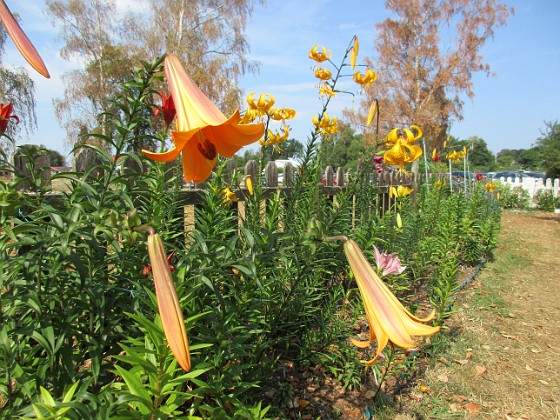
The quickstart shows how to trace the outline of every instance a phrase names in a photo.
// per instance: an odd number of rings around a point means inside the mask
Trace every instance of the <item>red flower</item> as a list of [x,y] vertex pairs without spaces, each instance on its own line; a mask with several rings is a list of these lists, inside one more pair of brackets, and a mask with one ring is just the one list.
[[175,105],[173,100],[172,95],[166,96],[159,92],[159,94],[162,100],[162,106],[155,109],[153,114],[157,117],[160,111],[163,113],[164,121],[168,127],[173,121],[176,115],[176,110]]
[[479,181],[483,180],[484,179],[484,175],[481,173],[476,173],[476,180]]
[[19,123],[19,119],[16,115],[12,114],[13,110],[13,106],[11,103],[3,104],[0,103],[0,135],[2,134],[6,131],[10,118],[14,118],[15,119],[17,123]]

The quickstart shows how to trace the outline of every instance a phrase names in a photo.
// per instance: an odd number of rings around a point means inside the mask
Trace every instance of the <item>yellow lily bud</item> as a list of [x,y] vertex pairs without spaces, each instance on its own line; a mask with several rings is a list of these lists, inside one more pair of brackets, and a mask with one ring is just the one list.
[[367,126],[371,125],[372,122],[377,112],[377,100],[374,100],[370,106],[369,110],[366,124]]
[[252,180],[250,175],[247,175],[245,178],[245,185],[248,191],[251,196],[253,195],[253,185]]
[[352,49],[350,53],[350,61],[351,69],[354,70],[356,64],[357,56],[358,56],[359,44],[357,36],[355,36],[354,39],[354,43]]

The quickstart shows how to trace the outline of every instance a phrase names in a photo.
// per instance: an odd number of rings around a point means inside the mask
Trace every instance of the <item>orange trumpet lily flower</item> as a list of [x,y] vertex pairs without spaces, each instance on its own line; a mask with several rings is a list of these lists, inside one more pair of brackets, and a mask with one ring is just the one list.
[[264,133],[264,124],[240,124],[241,117],[238,109],[228,119],[196,85],[186,72],[176,55],[170,54],[165,57],[165,71],[173,101],[177,112],[176,119],[176,130],[171,130],[171,137],[174,144],[173,148],[163,153],[156,153],[146,150],[142,151],[147,157],[160,162],[168,162],[175,159],[182,153],[183,172],[186,181],[202,182],[211,174],[218,154],[228,158],[232,157],[239,149],[260,139]]
[[412,349],[417,346],[411,336],[429,336],[439,331],[440,328],[422,324],[434,318],[435,310],[427,317],[422,319],[415,316],[404,307],[385,284],[370,264],[356,242],[345,237],[337,237],[334,239],[345,239],[344,251],[358,286],[363,301],[370,332],[369,340],[364,341],[352,340],[352,344],[359,348],[367,348],[375,339],[377,343],[377,350],[373,358],[364,363],[369,366],[374,363],[388,343],[407,349]]

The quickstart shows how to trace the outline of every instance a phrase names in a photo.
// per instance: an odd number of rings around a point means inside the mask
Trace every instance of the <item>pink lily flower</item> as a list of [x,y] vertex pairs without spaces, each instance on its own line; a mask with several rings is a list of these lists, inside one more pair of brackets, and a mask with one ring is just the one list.
[[402,266],[398,256],[397,257],[395,252],[391,254],[381,253],[375,245],[373,246],[375,254],[376,263],[378,270],[382,270],[382,275],[385,276],[389,274],[399,274],[403,273],[407,266]]

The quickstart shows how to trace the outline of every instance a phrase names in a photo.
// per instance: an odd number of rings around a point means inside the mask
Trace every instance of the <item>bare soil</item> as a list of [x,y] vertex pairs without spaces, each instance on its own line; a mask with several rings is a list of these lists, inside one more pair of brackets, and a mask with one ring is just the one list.
[[[327,380],[319,387],[306,394],[307,410],[299,410],[297,418],[384,419],[437,419],[458,418],[559,420],[560,416],[560,298],[560,214],[529,212],[504,212],[498,248],[495,253],[495,259],[486,265],[462,292],[456,304],[457,312],[448,320],[447,343],[432,361],[427,359],[418,363],[419,372],[416,378],[381,409],[372,410],[371,389],[346,391],[336,384]],[[321,404],[330,407],[329,414],[310,409]]]

